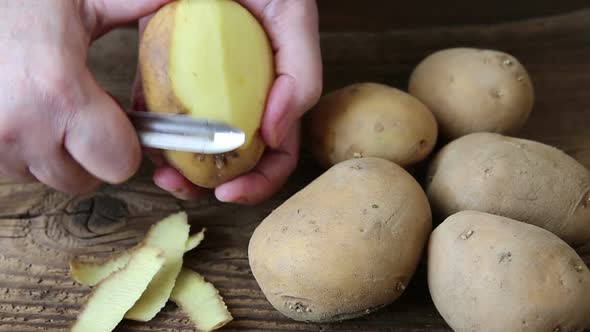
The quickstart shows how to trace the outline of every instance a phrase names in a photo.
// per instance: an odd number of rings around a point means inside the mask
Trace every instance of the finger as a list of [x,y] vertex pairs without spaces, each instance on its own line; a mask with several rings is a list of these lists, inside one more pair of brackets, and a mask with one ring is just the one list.
[[0,165],[0,178],[8,180],[13,183],[25,183],[36,182],[37,180],[30,172],[28,168],[25,164],[19,164],[11,163],[7,165],[6,164]]
[[59,191],[71,194],[83,194],[91,192],[97,189],[100,185],[100,181],[90,174],[83,168],[65,151],[61,148],[56,148],[56,150],[39,158],[30,162],[29,169],[31,174],[39,181]]
[[142,38],[146,27],[149,22],[155,14],[152,14],[145,16],[140,19],[138,25],[139,38],[141,39]]
[[264,140],[271,148],[278,149],[283,142],[286,136],[290,131],[291,127],[297,120],[299,111],[296,108],[293,96],[295,85],[294,79],[290,76],[283,75],[277,78],[270,91],[265,113],[262,121],[261,132]]
[[175,169],[168,166],[157,169],[154,175],[154,181],[157,186],[164,190],[169,192],[176,197],[183,200],[195,200],[203,197],[209,194],[209,190],[198,187],[190,182]]
[[19,145],[11,146],[7,147],[5,144],[0,150],[0,154],[7,156],[10,156],[10,158],[4,158],[0,164],[0,177],[11,181],[12,182],[25,183],[32,182],[36,181],[35,177],[31,174],[25,161],[18,152],[18,149],[23,149]]
[[303,0],[295,1],[279,0],[273,1],[247,0],[238,1],[247,8],[259,18],[266,29],[275,51],[276,70],[279,76],[275,83],[269,96],[268,105],[263,119],[262,134],[264,139],[271,147],[276,148],[280,145],[290,131],[290,126],[299,118],[316,104],[322,92],[323,81],[317,4],[315,0]]
[[248,174],[244,175],[233,180],[218,187],[215,192],[217,199],[223,202],[250,205],[258,204],[268,199],[284,186],[290,175],[296,168],[299,154],[300,132],[300,123],[297,121],[291,129],[289,134],[280,150],[271,150],[267,151],[260,162],[254,170]]
[[251,11],[258,19],[262,21],[264,12],[265,10],[274,0],[238,0],[238,2]]
[[94,30],[93,36],[99,36],[116,27],[136,21],[155,12],[160,8],[173,0],[130,0],[126,1],[116,0],[89,0],[88,5],[90,13],[90,17],[94,17]]
[[83,88],[85,99],[85,104],[79,105],[76,112],[67,122],[64,143],[66,150],[72,157],[76,161],[90,173],[101,180],[110,183],[121,183],[130,178],[139,168],[141,161],[141,150],[136,132],[128,118],[114,99],[98,86],[88,72]]

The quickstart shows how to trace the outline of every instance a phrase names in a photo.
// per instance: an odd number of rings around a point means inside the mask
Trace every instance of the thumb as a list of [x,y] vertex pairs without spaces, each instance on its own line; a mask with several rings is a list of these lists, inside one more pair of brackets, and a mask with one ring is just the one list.
[[156,12],[158,9],[175,0],[129,0],[125,1],[119,0],[87,0],[90,17],[94,17],[94,23],[93,36],[99,36],[118,26],[124,25],[138,20],[143,17]]
[[83,88],[85,97],[85,104],[79,105],[76,114],[68,121],[64,142],[64,147],[76,161],[97,178],[109,183],[120,183],[125,181],[137,171],[141,162],[141,149],[137,135],[129,119],[114,99],[104,92],[88,72],[86,82]]

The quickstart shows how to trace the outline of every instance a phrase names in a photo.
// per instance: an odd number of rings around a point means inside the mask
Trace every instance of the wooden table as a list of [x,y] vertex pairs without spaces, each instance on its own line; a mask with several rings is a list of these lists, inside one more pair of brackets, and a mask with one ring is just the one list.
[[[181,209],[188,212],[195,231],[206,225],[209,234],[199,249],[187,255],[186,266],[202,273],[219,288],[236,320],[222,331],[414,331],[431,332],[450,331],[429,300],[423,265],[407,290],[398,302],[372,315],[338,324],[300,324],[286,319],[271,307],[260,291],[250,272],[246,250],[250,235],[259,222],[274,208],[321,172],[304,151],[299,168],[283,191],[267,203],[254,207],[222,205],[212,200],[188,203],[175,200],[154,186],[150,181],[151,169],[147,163],[136,177],[124,185],[104,188],[98,193],[82,197],[68,197],[37,184],[17,185],[5,182],[0,183],[0,332],[65,331],[75,318],[89,290],[74,283],[68,276],[68,260],[77,255],[107,255],[137,243],[151,223],[168,214]],[[410,71],[423,57],[438,49],[455,46],[489,47],[508,51],[520,59],[530,71],[537,91],[537,100],[533,115],[522,136],[558,146],[590,168],[590,9],[581,9],[570,13],[484,26],[455,26],[435,28],[416,27],[388,32],[325,32],[322,40],[325,63],[326,91],[354,82],[371,80],[405,88]],[[136,63],[136,32],[132,29],[124,29],[106,36],[93,47],[89,62],[99,81],[127,107]],[[186,316],[170,304],[156,319],[148,324],[124,322],[117,331],[192,331]]]

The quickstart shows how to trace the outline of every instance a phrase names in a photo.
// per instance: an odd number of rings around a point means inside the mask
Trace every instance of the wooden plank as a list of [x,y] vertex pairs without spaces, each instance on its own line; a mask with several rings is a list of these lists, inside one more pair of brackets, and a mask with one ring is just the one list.
[[[300,324],[282,317],[266,301],[251,274],[247,259],[248,240],[256,225],[276,207],[321,172],[305,152],[298,170],[280,195],[257,207],[242,207],[219,204],[213,200],[198,202],[178,202],[153,186],[150,179],[151,168],[147,163],[133,180],[121,186],[104,188],[98,193],[81,197],[72,197],[52,191],[38,184],[14,185],[7,182],[0,183],[0,331],[15,332],[66,331],[75,318],[89,290],[72,282],[68,276],[68,259],[80,255],[105,255],[136,244],[152,222],[182,208],[188,212],[195,232],[206,226],[209,230],[202,247],[188,254],[186,266],[203,274],[219,288],[236,319],[222,331],[368,331],[375,332],[398,331],[431,332],[450,331],[429,300],[423,265],[406,292],[398,302],[372,315],[338,324]],[[415,29],[382,33],[325,33],[322,38],[325,62],[326,91],[354,82],[370,80],[404,87],[413,66],[429,53],[437,49],[460,45],[470,45],[503,49],[519,57],[530,71],[537,90],[538,98],[533,115],[522,136],[539,140],[560,147],[590,168],[590,102],[587,97],[590,83],[590,9],[567,15],[484,27],[454,27],[435,29]],[[130,29],[111,33],[95,45],[90,55],[89,63],[98,80],[125,105],[129,105],[130,86],[133,80],[136,55],[136,32]],[[116,331],[137,332],[192,331],[188,319],[171,304],[154,321],[147,324],[126,322]]]
[[[373,0],[366,2],[355,0],[317,0],[318,7],[320,14],[320,24],[321,30],[326,32],[343,31],[380,31],[394,29],[445,26],[459,26],[469,24],[495,24],[532,18],[542,16],[563,14],[587,8],[589,3],[585,0],[556,1],[552,0],[499,0],[486,2],[466,0],[428,1],[407,1]],[[134,28],[137,24],[131,23],[129,27]]]
[[588,2],[584,0],[555,1],[551,0],[521,0],[517,1],[509,0],[483,1],[458,0],[442,1],[407,1],[373,0],[365,2],[354,0],[318,0],[318,5],[321,18],[321,28],[325,31],[361,30],[366,31],[374,31],[392,29],[443,26],[459,26],[467,24],[494,24],[525,19],[542,16],[561,14],[589,7]]

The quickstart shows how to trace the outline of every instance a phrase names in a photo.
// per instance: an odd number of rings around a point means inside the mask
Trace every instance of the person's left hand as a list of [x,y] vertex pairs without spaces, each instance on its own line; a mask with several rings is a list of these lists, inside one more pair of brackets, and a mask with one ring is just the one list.
[[[258,18],[267,32],[274,50],[277,76],[269,95],[261,128],[263,138],[268,147],[262,159],[253,171],[215,188],[215,196],[222,202],[245,204],[256,204],[266,200],[276,193],[285,183],[296,167],[299,156],[301,117],[316,104],[322,94],[322,64],[320,47],[317,4],[315,0],[236,0]],[[187,200],[201,198],[208,191],[192,184],[177,171],[166,163],[161,155],[151,153],[151,158],[158,167],[154,175],[154,182],[161,188],[171,193],[178,198]],[[137,110],[145,110],[140,77],[138,72],[134,86],[133,107]],[[140,39],[150,17],[141,20],[139,25]]]

